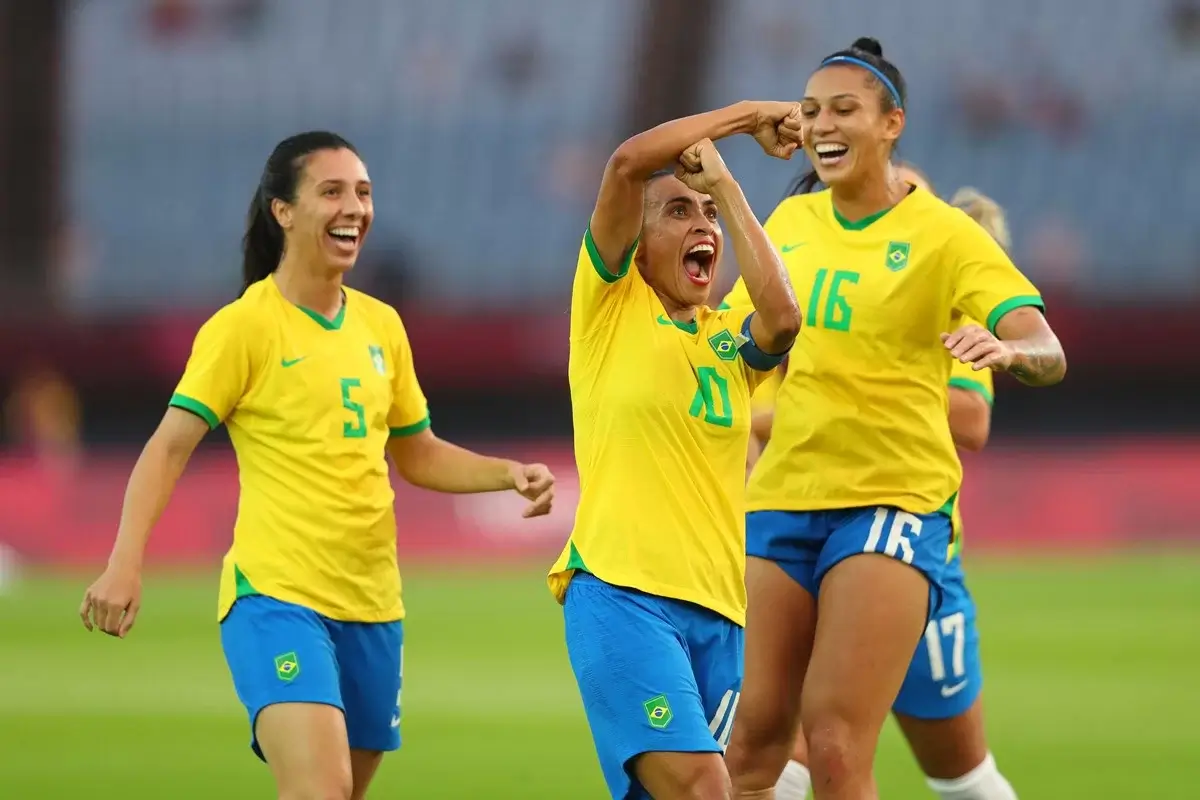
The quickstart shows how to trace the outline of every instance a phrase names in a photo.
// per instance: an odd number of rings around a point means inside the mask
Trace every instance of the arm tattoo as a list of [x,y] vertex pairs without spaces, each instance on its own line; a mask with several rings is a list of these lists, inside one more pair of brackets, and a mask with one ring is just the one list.
[[1065,372],[1065,357],[1061,348],[1056,342],[1052,345],[1030,343],[1024,347],[1018,347],[1008,371],[1023,383],[1032,386],[1047,386],[1059,382]]

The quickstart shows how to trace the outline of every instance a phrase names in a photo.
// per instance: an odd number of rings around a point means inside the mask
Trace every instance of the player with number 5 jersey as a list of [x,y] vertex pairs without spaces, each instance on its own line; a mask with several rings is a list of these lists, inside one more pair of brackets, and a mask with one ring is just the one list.
[[[788,351],[800,327],[800,312],[779,258],[711,141],[739,133],[752,133],[770,155],[788,159],[798,144],[797,106],[791,103],[745,103],[669,122],[624,141],[608,161],[589,226],[581,243],[572,292],[569,375],[581,496],[572,533],[548,578],[552,592],[564,606],[566,644],[606,781],[613,798],[727,797],[730,782],[721,757],[731,729],[740,691],[745,610],[744,464],[750,431],[750,393]],[[748,303],[736,309],[713,311],[706,305],[723,250],[722,220],[743,270]]]
[[225,423],[237,457],[240,487],[237,518],[221,574],[218,610],[222,644],[237,694],[248,712],[252,747],[272,769],[280,797],[363,797],[384,752],[399,748],[404,614],[397,560],[394,498],[386,456],[390,455],[401,477],[415,485],[443,492],[518,491],[531,501],[526,517],[549,512],[553,478],[543,465],[523,465],[466,451],[434,436],[403,323],[392,307],[343,285],[342,278],[354,265],[373,218],[372,188],[365,166],[351,144],[333,133],[309,132],[284,139],[271,153],[251,205],[243,247],[243,293],[202,325],[170,406],[133,470],[109,567],[86,594],[81,611],[85,626],[123,637],[134,624],[140,602],[141,563],[147,539],[196,445],[209,430]]
[[[727,758],[738,798],[769,796],[787,762],[798,720],[808,741],[815,797],[859,800],[877,796],[872,769],[878,737],[924,630],[942,599],[952,532],[951,516],[963,474],[946,419],[951,357],[980,369],[1006,370],[1031,386],[1052,385],[1063,378],[1066,358],[1044,317],[1039,293],[992,238],[967,215],[896,176],[890,161],[906,120],[904,80],[874,39],[862,39],[823,60],[810,78],[801,106],[804,149],[826,190],[786,198],[764,226],[780,249],[807,322],[793,350],[777,398],[771,438],[753,469],[747,488],[748,614],[744,689]],[[737,306],[745,292],[736,285],[727,303]],[[955,324],[965,316],[986,322],[986,327]]]

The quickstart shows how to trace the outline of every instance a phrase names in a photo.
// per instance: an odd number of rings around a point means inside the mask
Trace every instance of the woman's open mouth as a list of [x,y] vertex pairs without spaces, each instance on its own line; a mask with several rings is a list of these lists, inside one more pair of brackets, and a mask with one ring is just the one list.
[[715,257],[715,247],[708,243],[698,243],[688,250],[684,258],[683,264],[685,273],[694,284],[702,286],[708,285],[712,278],[712,268]]

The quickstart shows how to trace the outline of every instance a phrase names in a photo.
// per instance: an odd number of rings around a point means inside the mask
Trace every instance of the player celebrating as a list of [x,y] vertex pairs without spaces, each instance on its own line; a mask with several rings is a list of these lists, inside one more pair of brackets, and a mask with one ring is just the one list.
[[[752,473],[747,496],[748,598],[745,687],[727,758],[738,798],[771,797],[788,757],[798,720],[808,741],[814,789],[821,800],[859,800],[877,796],[871,767],[879,733],[924,630],[944,598],[953,505],[962,477],[946,417],[949,354],[976,369],[1005,369],[1030,385],[1056,384],[1065,373],[1065,356],[1042,313],[1039,294],[986,232],[960,211],[900,179],[891,168],[892,151],[905,126],[904,80],[873,39],[862,39],[824,60],[809,81],[801,112],[804,148],[827,190],[786,199],[765,226],[782,252],[807,319],[779,392],[772,438]],[[986,321],[987,328],[952,324],[963,315]]]
[[[962,534],[961,506],[956,503],[953,519],[953,540],[944,588],[945,596],[937,617],[928,623],[892,710],[932,789],[945,800],[1015,800],[1017,794],[997,768],[987,744],[980,698],[982,680],[975,606],[964,580],[961,558]],[[971,365],[953,360],[949,383],[949,425],[956,446],[969,451],[982,451],[989,436],[993,391],[991,370],[974,371]],[[951,200],[1007,249],[1010,241],[1003,210],[991,199],[971,189],[961,189]],[[801,733],[776,788],[775,800],[806,800],[811,784],[806,743]],[[766,383],[754,395],[755,404],[764,407],[756,417],[756,433],[763,429],[769,437],[771,393]],[[903,180],[926,191],[933,191],[922,174],[907,163],[896,168]]]
[[517,491],[532,502],[525,516],[542,515],[550,509],[553,479],[545,467],[480,456],[436,438],[416,375],[404,326],[392,307],[342,285],[344,276],[354,265],[373,218],[371,186],[365,166],[350,143],[330,132],[308,132],[281,141],[270,155],[251,206],[243,246],[244,293],[203,324],[171,404],[132,471],[113,552],[105,573],[88,589],[80,610],[84,625],[124,638],[138,617],[144,546],[191,454],[206,432],[225,422],[237,456],[241,490],[232,546],[224,560],[218,602],[222,644],[237,692],[250,716],[253,749],[269,763],[281,798],[362,798],[384,752],[398,749],[403,635],[393,496],[385,454],[390,454],[402,478],[415,485],[443,492]]
[[[564,607],[566,643],[605,778],[613,798],[728,798],[731,787],[721,755],[728,738],[740,688],[745,607],[744,462],[750,427],[749,393],[790,347],[800,326],[800,313],[780,259],[710,140],[751,132],[769,154],[789,159],[799,143],[798,105],[791,103],[742,103],[724,109],[669,122],[627,140],[610,157],[578,259],[572,298],[569,372],[581,495],[572,535],[549,575],[550,588]],[[727,227],[753,308],[714,311],[705,306],[723,247],[719,216]],[[678,161],[675,174],[658,172]]]

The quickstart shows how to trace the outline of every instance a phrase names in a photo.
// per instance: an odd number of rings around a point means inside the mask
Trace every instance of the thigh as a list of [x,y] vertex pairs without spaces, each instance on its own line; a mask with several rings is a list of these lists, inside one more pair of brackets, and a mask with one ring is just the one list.
[[839,561],[823,578],[818,603],[816,634],[801,701],[803,728],[814,759],[823,748],[833,747],[852,769],[869,768],[878,734],[900,687],[925,624],[929,594],[928,583],[923,574],[889,557],[875,554],[859,554]]
[[680,633],[657,598],[607,584],[585,573],[577,573],[569,586],[564,605],[566,642],[570,662],[578,684],[604,777],[613,798],[636,797],[643,791],[634,775],[635,760],[643,754],[661,752],[690,753],[720,753],[720,749],[708,726],[688,651]]
[[344,718],[340,710],[332,705],[304,702],[284,702],[268,706],[260,713],[255,730],[260,752],[272,771],[280,797],[348,797],[353,790],[353,774]]
[[318,704],[333,707],[340,724],[343,708],[333,644],[321,617],[312,610],[256,594],[238,599],[220,626],[222,646],[238,697],[246,708],[251,724],[251,746],[260,757],[267,758],[259,743],[258,733],[260,717],[264,710],[276,704]]
[[401,621],[382,623],[330,623],[331,630],[340,676],[340,686],[350,746],[353,750],[383,752],[400,748],[401,700],[403,652],[403,627]]
[[743,687],[727,758],[735,788],[745,791],[763,790],[774,785],[788,759],[798,720],[801,687],[804,683],[816,624],[816,599],[776,563],[755,557],[748,557],[746,579],[748,600]]
[[974,601],[966,587],[957,560],[950,565],[947,578],[943,583],[942,605],[927,623],[893,708],[899,714],[924,720],[945,720],[959,716],[972,706],[982,690],[982,676],[979,635]]

